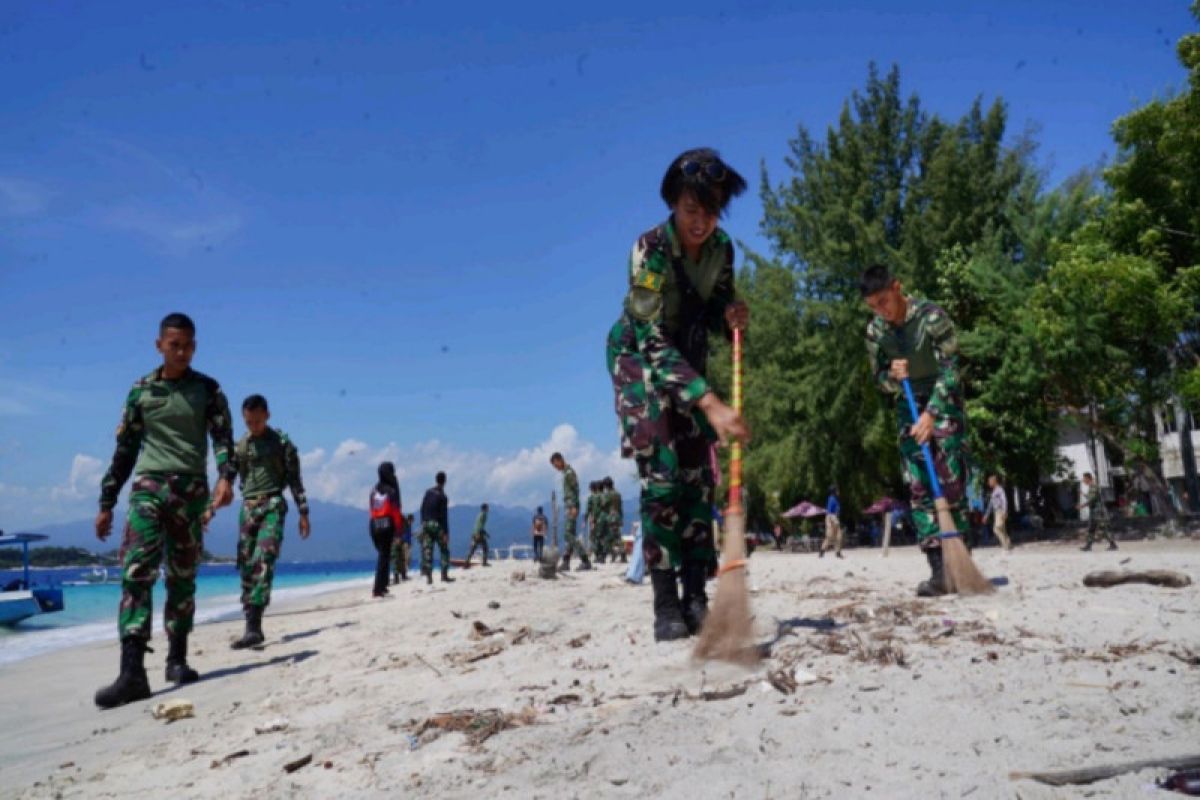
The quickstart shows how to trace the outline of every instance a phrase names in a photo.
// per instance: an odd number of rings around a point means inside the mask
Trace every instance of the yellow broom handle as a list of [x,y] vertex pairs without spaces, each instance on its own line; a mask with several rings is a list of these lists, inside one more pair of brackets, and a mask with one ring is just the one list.
[[[742,513],[742,448],[741,443],[735,440],[732,446],[730,471],[729,512]],[[742,361],[743,333],[741,329],[733,329],[733,372],[732,405],[734,410],[741,416],[743,409],[743,386]]]

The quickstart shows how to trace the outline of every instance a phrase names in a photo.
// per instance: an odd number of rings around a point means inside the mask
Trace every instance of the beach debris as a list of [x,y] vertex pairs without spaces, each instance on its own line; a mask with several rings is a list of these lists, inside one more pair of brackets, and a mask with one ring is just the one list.
[[313,754],[310,753],[302,757],[293,761],[286,763],[283,768],[285,772],[291,774],[301,769],[313,761]]
[[1142,583],[1171,588],[1181,588],[1191,585],[1191,578],[1181,573],[1168,570],[1126,571],[1121,572],[1111,571],[1100,571],[1090,573],[1084,577],[1083,582],[1084,586],[1106,588],[1127,583]]
[[1060,786],[1088,784],[1120,775],[1145,769],[1158,768],[1185,770],[1200,768],[1200,754],[1195,755],[1160,758],[1073,770],[1046,772],[1028,772],[1018,771],[1010,773],[1010,780],[1031,779],[1047,785]]
[[432,670],[436,674],[440,677],[443,677],[443,673],[442,673],[433,665],[429,662],[420,654],[416,654],[416,658],[423,664]]
[[592,638],[590,633],[585,633],[568,641],[568,645],[573,648],[579,648]]
[[522,626],[513,636],[511,642],[514,645],[521,644],[532,637],[532,629],[528,626]]
[[582,702],[582,698],[581,695],[574,693],[569,693],[565,694],[559,695],[549,701],[549,705],[559,705],[578,704]]
[[733,686],[725,689],[702,691],[697,698],[694,696],[688,695],[692,699],[698,699],[706,701],[713,701],[729,699],[745,694],[751,682],[747,682],[742,684]]
[[1164,779],[1156,780],[1156,785],[1160,788],[1180,794],[1191,796],[1200,796],[1200,770],[1187,770],[1177,772]]
[[496,655],[502,652],[506,646],[504,642],[495,640],[469,650],[450,653],[445,656],[450,663],[460,666],[477,662]]
[[281,717],[253,727],[256,734],[261,735],[270,733],[286,731],[289,726],[289,721],[285,718]]
[[503,632],[504,628],[492,629],[484,623],[478,620],[473,622],[471,636],[472,640],[480,640],[494,635]]
[[515,583],[524,582],[526,579],[526,573],[518,570],[519,571],[513,571],[510,576],[510,582]]
[[182,719],[194,717],[194,705],[190,700],[180,699],[158,703],[152,710],[152,718],[164,720],[169,723]]
[[496,610],[500,609],[501,605],[498,601],[493,601],[488,602],[487,607],[492,610]]
[[438,713],[419,722],[415,720],[410,723],[412,735],[427,742],[431,741],[444,733],[456,732],[465,734],[467,742],[472,746],[478,746],[493,736],[505,730],[535,724],[538,712],[532,707],[527,707],[518,712],[506,712],[496,708],[480,710],[469,709],[457,711]]
[[1177,650],[1173,650],[1168,654],[1190,666],[1200,666],[1200,652],[1183,646]]
[[463,619],[464,617],[463,613],[452,609],[451,608],[450,612],[453,617],[457,619]]
[[210,765],[210,769],[215,769],[228,764],[237,759],[250,755],[250,751],[246,749],[236,751],[225,756],[223,758],[212,761]]

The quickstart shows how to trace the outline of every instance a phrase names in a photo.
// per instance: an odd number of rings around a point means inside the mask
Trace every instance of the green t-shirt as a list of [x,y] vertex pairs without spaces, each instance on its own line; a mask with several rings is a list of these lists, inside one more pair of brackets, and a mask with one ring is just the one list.
[[267,428],[263,435],[256,438],[247,433],[238,441],[235,449],[241,477],[242,496],[246,499],[282,493],[286,487],[290,489],[299,511],[302,515],[308,513],[306,496],[301,477],[298,449],[286,434],[276,429]]

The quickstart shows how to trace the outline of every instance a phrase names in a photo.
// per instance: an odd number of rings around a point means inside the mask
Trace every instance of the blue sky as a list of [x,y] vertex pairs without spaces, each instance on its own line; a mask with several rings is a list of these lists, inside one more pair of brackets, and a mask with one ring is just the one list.
[[[300,443],[313,496],[356,503],[381,457],[395,459],[408,492],[423,488],[434,468],[448,469],[452,502],[529,502],[548,494],[555,480],[544,456],[562,447],[586,480],[608,473],[629,481],[630,467],[619,461],[602,342],[623,298],[626,254],[635,236],[665,215],[656,194],[661,172],[677,151],[712,144],[749,177],[764,163],[776,181],[797,125],[823,133],[850,92],[863,84],[868,61],[900,65],[904,85],[934,111],[959,116],[976,95],[1008,101],[1014,135],[1032,126],[1051,182],[1113,154],[1108,129],[1114,117],[1183,85],[1173,43],[1194,27],[1185,2],[897,3],[893,2],[508,4],[342,2],[73,3],[9,1],[0,6],[0,526],[11,529],[91,514],[122,398],[133,379],[155,366],[155,323],[167,310],[185,310],[199,324],[197,368],[219,378],[235,406],[251,391],[269,396],[277,423]],[[737,201],[725,228],[760,250],[758,198]]]

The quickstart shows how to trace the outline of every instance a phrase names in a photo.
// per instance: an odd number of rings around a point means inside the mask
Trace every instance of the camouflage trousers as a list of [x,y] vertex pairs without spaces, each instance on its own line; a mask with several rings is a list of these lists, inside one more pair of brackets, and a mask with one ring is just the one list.
[[[966,495],[967,463],[965,421],[961,409],[954,409],[936,422],[932,438],[929,443],[944,497],[950,506],[956,529],[962,533],[970,530],[967,514],[968,507]],[[919,544],[923,547],[936,545],[939,528],[928,469],[921,448],[908,432],[913,422],[907,406],[902,402],[897,411],[897,418],[900,428],[899,446],[904,478],[908,482],[913,519]]]
[[434,521],[423,522],[419,537],[419,541],[421,549],[421,570],[423,574],[432,574],[433,566],[434,549],[435,543],[440,552],[440,563],[443,569],[450,567],[448,540],[448,533],[442,531],[439,523]]
[[467,561],[470,561],[477,549],[481,549],[484,560],[486,561],[488,557],[488,548],[489,536],[485,530],[480,532],[473,534],[470,548],[467,557]]
[[1108,541],[1110,545],[1115,544],[1114,538],[1110,530],[1108,517],[1106,513],[1096,512],[1090,512],[1087,530],[1086,545],[1090,546],[1096,538],[1097,534]]
[[587,554],[577,534],[578,514],[578,507],[568,505],[564,507],[565,513],[564,525],[565,557],[577,556],[585,559]]
[[598,557],[609,552],[610,544],[610,526],[608,518],[603,515],[598,515],[593,523],[591,537],[591,545],[594,556]]
[[668,410],[659,417],[656,431],[649,452],[638,451],[636,459],[641,488],[640,508],[643,536],[643,553],[649,569],[675,569],[685,562],[711,563],[716,557],[712,523],[713,475],[709,459],[710,443],[706,432],[695,417]]
[[122,564],[122,594],[119,611],[118,626],[120,639],[133,637],[144,640],[151,639],[152,607],[152,591],[165,556],[167,597],[164,612],[164,626],[168,635],[189,633],[192,628],[195,609],[195,578],[202,550],[202,518],[209,496],[207,481],[204,475],[142,474],[134,479],[129,500],[129,510],[120,553]]
[[237,564],[241,580],[241,602],[244,608],[269,606],[275,565],[280,553],[284,532],[284,525],[288,507],[283,496],[277,494],[244,499],[239,518],[239,536],[237,552]]

